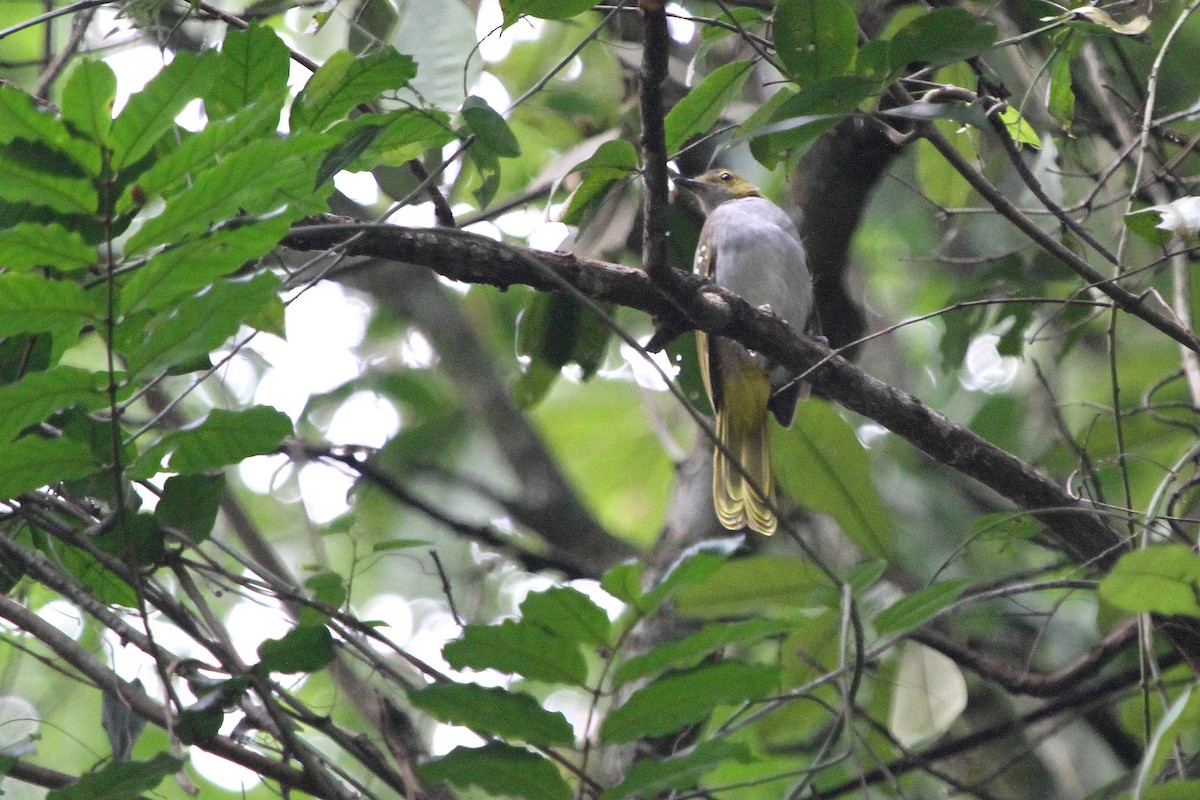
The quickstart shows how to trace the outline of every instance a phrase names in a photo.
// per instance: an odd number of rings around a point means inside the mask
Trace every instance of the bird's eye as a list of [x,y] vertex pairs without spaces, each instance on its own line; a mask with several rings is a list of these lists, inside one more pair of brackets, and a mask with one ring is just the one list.
[[732,178],[732,174],[729,172],[723,172],[719,174],[719,179],[725,182],[729,182]]

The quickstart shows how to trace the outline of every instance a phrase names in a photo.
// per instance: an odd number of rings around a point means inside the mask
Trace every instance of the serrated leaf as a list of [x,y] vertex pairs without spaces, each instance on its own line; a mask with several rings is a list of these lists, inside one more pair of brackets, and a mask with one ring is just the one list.
[[832,76],[844,74],[852,62],[857,48],[858,26],[853,9],[843,0],[782,0],[777,3],[774,18],[774,42],[779,59],[801,85]]
[[305,625],[293,628],[280,639],[266,639],[258,646],[257,651],[260,661],[255,669],[289,674],[314,672],[327,666],[335,657],[332,635],[326,625]]
[[543,708],[541,702],[527,694],[494,687],[485,687],[472,684],[443,683],[426,686],[408,693],[410,703],[441,721],[470,728],[477,733],[521,741],[540,746],[571,745],[575,740],[573,728],[563,714]]
[[318,165],[317,156],[327,143],[319,137],[292,136],[280,139],[258,140],[227,156],[217,165],[199,174],[191,185],[169,200],[164,212],[148,220],[126,243],[126,255],[141,252],[150,246],[164,242],[176,242],[190,235],[202,233],[217,222],[247,215],[269,214],[290,219],[324,208],[323,198],[313,192],[314,178]]
[[8,271],[20,271],[35,268],[51,268],[62,271],[73,271],[94,265],[98,260],[95,248],[85,243],[81,235],[74,231],[70,231],[57,224],[22,223],[0,231],[0,262]]
[[858,547],[870,557],[881,558],[889,554],[891,547],[888,519],[870,473],[870,460],[854,431],[829,404],[815,399],[800,403],[791,429],[771,428],[772,460],[780,486],[805,507],[831,516]]
[[73,327],[77,330],[95,318],[95,306],[77,283],[47,279],[33,275],[17,274],[0,275],[0,336],[22,333],[55,331]]
[[586,644],[604,645],[609,643],[611,635],[611,623],[606,612],[580,591],[568,587],[555,587],[544,591],[529,594],[519,607],[524,621],[537,626],[558,637]]
[[966,707],[967,695],[965,680],[955,663],[945,655],[915,642],[906,642],[902,647],[888,729],[902,746],[909,747],[945,733]]
[[271,218],[257,222],[219,231],[170,247],[158,253],[134,271],[120,291],[119,306],[121,317],[127,317],[145,310],[155,310],[166,307],[270,252],[287,233],[289,224],[286,218]]
[[646,736],[657,736],[672,733],[687,725],[702,721],[718,706],[744,703],[760,700],[779,690],[779,667],[772,665],[752,664],[734,661],[722,661],[662,677],[632,693],[624,703],[610,712],[601,725],[599,738],[608,743],[628,742]]
[[[190,177],[217,164],[218,157],[236,150],[256,138],[273,132],[277,126],[286,93],[285,89],[259,101],[226,120],[212,121],[201,131],[186,138],[179,147],[160,158],[132,184],[126,189],[118,206],[119,212],[145,203],[148,199],[166,194]],[[134,201],[135,193],[141,197]]]
[[641,587],[641,578],[644,571],[644,565],[636,562],[626,562],[612,567],[603,574],[600,581],[601,588],[617,599],[627,604],[636,606],[643,594]]
[[740,535],[702,541],[687,548],[668,569],[658,583],[648,589],[638,601],[638,608],[648,615],[685,588],[702,583],[721,567],[726,561],[744,542],[744,537]]
[[529,800],[571,800],[571,790],[552,763],[543,757],[522,748],[500,743],[491,743],[478,748],[457,747],[445,756],[419,766],[418,771],[425,780],[431,783],[450,783],[465,790],[476,786],[487,796],[502,796],[522,798]]
[[537,626],[522,621],[506,620],[497,625],[466,625],[461,637],[446,644],[443,649],[443,656],[454,669],[497,670],[501,672],[520,674],[529,679],[561,684],[584,685],[587,677],[587,666],[577,642],[553,636]]
[[212,410],[200,425],[171,432],[153,452],[173,451],[168,464],[170,471],[185,474],[201,473],[238,463],[246,458],[273,452],[284,438],[294,433],[289,416],[269,406],[255,406],[242,411]]
[[902,67],[913,62],[933,66],[952,63],[980,54],[995,42],[998,33],[994,25],[978,18],[965,9],[953,7],[941,7],[933,10],[911,21],[891,38],[890,55],[892,67]]
[[954,580],[937,583],[918,590],[901,599],[884,610],[876,617],[875,624],[877,633],[882,636],[897,634],[918,627],[931,617],[957,600],[966,589],[968,582],[964,580]]
[[521,155],[520,145],[504,117],[490,107],[486,100],[476,96],[468,96],[462,105],[461,114],[471,132],[477,137],[477,141],[497,156],[508,158],[515,158]]
[[184,761],[164,752],[144,761],[111,761],[92,772],[82,775],[77,782],[51,791],[46,794],[46,800],[128,800],[132,797],[153,792],[164,778],[182,769]]
[[761,555],[727,561],[705,580],[693,586],[682,588],[675,601],[675,610],[683,616],[705,619],[761,615],[773,609],[806,607],[810,605],[814,591],[828,585],[828,578],[813,565],[803,560],[773,555]]
[[100,172],[101,159],[100,148],[95,142],[79,137],[73,136],[63,120],[38,105],[31,96],[8,84],[0,84],[0,144],[8,144],[16,140],[39,143],[64,154],[93,176]]
[[1099,593],[1103,600],[1125,611],[1136,613],[1179,614],[1200,617],[1200,557],[1186,544],[1168,544],[1139,550],[1125,554],[1100,582]]
[[72,71],[63,87],[62,100],[62,118],[74,127],[77,131],[98,144],[108,144],[112,120],[112,112],[117,90],[116,76],[111,67],[105,62],[88,58],[80,61]]
[[664,758],[643,758],[630,767],[619,784],[608,789],[602,793],[599,800],[622,800],[626,798],[645,798],[665,795],[671,790],[683,790],[695,786],[700,778],[714,769],[730,762],[747,763],[755,759],[746,744],[719,740],[702,741],[686,751]]
[[230,28],[224,39],[219,56],[213,66],[214,78],[211,85],[203,93],[206,114],[211,121],[240,113],[253,103],[261,103],[265,97],[273,98],[286,89],[289,72],[289,49],[271,28],[258,24],[252,24],[242,30]]
[[[168,311],[161,320],[155,320],[139,343],[125,352],[127,371],[130,377],[161,370],[209,353],[219,347],[280,290],[280,281],[274,274],[263,272],[246,279],[220,281],[212,285],[208,290]],[[131,323],[140,328],[146,324],[139,317]]]
[[694,667],[710,655],[729,646],[745,646],[785,633],[794,626],[794,622],[760,618],[736,622],[711,624],[681,639],[668,641],[626,661],[617,669],[613,677],[614,688],[618,688],[634,680],[671,669],[688,669]]
[[67,439],[43,439],[33,436],[26,436],[13,442],[0,444],[0,463],[5,466],[0,472],[0,499],[13,498],[25,492],[62,481],[81,478],[94,473],[100,469],[89,447],[82,443]]
[[141,91],[133,94],[117,119],[113,121],[111,133],[112,169],[117,172],[136,162],[146,155],[165,133],[174,127],[174,119],[190,101],[200,96],[213,81],[216,56],[210,51],[199,55],[181,50],[176,52],[173,61],[164,67]]
[[721,66],[714,70],[688,92],[667,114],[664,121],[667,154],[676,154],[691,137],[708,131],[717,120],[727,105],[739,92],[753,69],[753,61],[737,61]]
[[320,131],[341,119],[357,105],[374,101],[384,92],[402,87],[417,74],[417,64],[408,56],[400,54],[390,46],[372,54],[363,57],[344,49],[332,55],[312,76],[293,104],[290,119],[290,126],[293,131],[305,129]]
[[29,425],[46,420],[52,413],[68,406],[80,404],[89,409],[108,402],[100,390],[106,385],[106,376],[73,367],[58,366],[46,371],[30,373],[17,382],[0,387],[0,441],[9,442]]
[[383,125],[382,130],[366,150],[346,168],[352,171],[365,171],[382,166],[400,166],[431,148],[439,148],[456,138],[447,115],[438,111],[406,108],[378,115],[366,115],[334,127],[330,135],[338,135],[342,125]]
[[0,151],[0,199],[14,203],[27,203],[65,214],[89,215],[95,213],[98,205],[98,196],[90,181],[82,179],[57,175],[27,163],[13,154]]
[[225,485],[224,474],[218,472],[209,474],[175,475],[167,479],[154,514],[161,525],[170,527],[186,532],[196,544],[207,539],[214,527]]

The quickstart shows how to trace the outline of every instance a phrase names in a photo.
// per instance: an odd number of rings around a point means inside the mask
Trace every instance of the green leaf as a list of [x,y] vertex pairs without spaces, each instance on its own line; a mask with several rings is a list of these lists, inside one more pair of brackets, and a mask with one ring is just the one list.
[[359,125],[337,145],[328,152],[323,159],[314,179],[315,186],[319,186],[347,167],[362,155],[374,142],[383,131],[382,125]]
[[500,4],[504,14],[503,25],[505,29],[514,23],[522,14],[537,18],[557,20],[566,19],[580,14],[592,8],[594,4],[591,0],[500,0]]
[[[112,114],[117,88],[116,76],[111,67],[105,62],[88,58],[80,61],[71,73],[63,87],[62,98],[62,118],[80,133],[98,144],[108,144],[112,121]],[[92,174],[99,174],[98,167]],[[96,167],[100,163],[97,157]]]
[[676,154],[691,137],[708,131],[716,122],[727,105],[740,91],[753,68],[753,61],[736,61],[717,68],[690,90],[666,115],[665,123],[666,150],[668,154]]
[[77,330],[96,317],[94,305],[79,285],[73,282],[59,281],[23,274],[0,275],[0,336],[22,333],[56,331],[72,327]]
[[38,105],[31,96],[8,84],[0,84],[0,144],[8,144],[16,140],[36,142],[66,154],[91,175],[97,175],[100,170],[101,157],[99,147],[94,142],[73,136],[64,121]]
[[273,249],[288,231],[289,224],[286,218],[269,218],[261,221],[218,231],[168,248],[156,254],[134,272],[120,291],[119,306],[121,317],[128,317],[146,309],[157,310],[168,306],[265,255]]
[[175,475],[167,479],[154,513],[159,523],[185,532],[197,544],[208,538],[214,527],[225,485],[224,474],[218,472],[209,474]]
[[89,267],[97,263],[98,259],[95,248],[86,244],[79,233],[70,231],[55,223],[41,224],[26,222],[0,231],[0,262],[8,271],[20,271],[35,268],[51,268],[63,271],[71,271]]
[[327,666],[335,657],[332,635],[326,625],[296,626],[280,639],[266,639],[258,646],[257,651],[260,661],[256,668],[264,671],[290,674],[315,672]]
[[1051,56],[1049,68],[1049,86],[1047,100],[1048,112],[1069,133],[1074,119],[1075,101],[1071,65],[1082,48],[1084,38],[1066,30],[1064,34],[1055,38],[1055,48]]
[[781,0],[777,3],[774,19],[774,41],[778,57],[801,86],[817,80],[845,73],[853,61],[857,49],[858,25],[853,9],[843,0]]
[[545,758],[522,748],[500,743],[490,743],[478,748],[457,747],[445,756],[419,766],[418,771],[425,780],[431,783],[449,783],[464,790],[476,786],[487,797],[502,796],[524,798],[528,800],[571,800],[571,791],[554,764]]
[[174,120],[188,103],[202,94],[213,80],[215,55],[210,51],[200,55],[181,50],[176,52],[173,61],[162,69],[141,91],[131,95],[127,104],[112,125],[112,168],[116,173],[141,159],[175,125]]
[[852,429],[829,404],[818,400],[809,400],[799,405],[793,425],[790,429],[774,428],[770,431],[773,463],[780,486],[805,507],[831,516],[856,545],[871,558],[887,557],[891,548],[888,518],[871,477],[869,457]]
[[237,217],[264,214],[291,219],[325,208],[322,196],[313,192],[314,178],[318,165],[317,155],[327,144],[320,137],[292,136],[287,138],[256,141],[224,158],[219,164],[199,174],[191,185],[169,200],[164,212],[148,221],[126,243],[126,255],[144,251],[148,246],[165,242],[176,242],[190,235],[204,232],[215,223]]
[[592,155],[572,168],[571,172],[598,170],[612,170],[619,175],[625,175],[638,169],[639,159],[637,151],[632,143],[624,139],[615,139],[601,143]]
[[382,166],[400,166],[419,156],[427,149],[441,147],[455,138],[448,116],[442,112],[419,109],[406,108],[382,114],[364,115],[356,119],[337,125],[330,131],[331,135],[339,135],[343,125],[382,125],[382,129],[367,149],[346,168],[352,171],[365,171]]
[[712,654],[731,646],[747,646],[784,633],[794,627],[795,623],[788,621],[759,618],[735,622],[710,624],[683,638],[666,642],[621,664],[614,674],[612,685],[616,688],[643,677],[670,669],[687,669],[695,666]]
[[877,633],[882,636],[896,634],[918,627],[931,617],[957,600],[964,592],[968,584],[966,580],[954,580],[937,583],[918,590],[899,600],[876,616],[875,625]]
[[997,31],[993,24],[979,19],[965,9],[953,7],[942,7],[916,18],[895,34],[891,39],[890,54],[892,67],[902,67],[914,62],[932,66],[947,64],[978,55],[989,48],[996,41]]
[[572,745],[575,737],[572,726],[563,714],[543,708],[541,702],[528,694],[472,684],[443,683],[430,685],[408,692],[410,703],[441,721],[467,727],[480,734],[521,741],[540,746]]
[[[216,283],[208,290],[165,313],[165,319],[154,321],[148,333],[133,348],[125,348],[127,370],[130,377],[155,372],[209,353],[216,349],[237,332],[240,326],[275,297],[280,287],[279,279],[272,273],[263,272],[246,279],[226,280]],[[138,317],[129,322],[137,329],[146,324]]]
[[1124,555],[1099,585],[1099,593],[1103,600],[1125,611],[1136,613],[1179,614],[1200,617],[1200,557],[1186,544],[1170,544],[1138,550]]
[[1147,785],[1141,795],[1141,800],[1193,800],[1200,796],[1200,778],[1191,780],[1173,781],[1168,783]]
[[637,606],[643,595],[641,587],[641,578],[644,571],[644,565],[636,562],[626,562],[612,567],[603,574],[600,581],[601,588],[617,599],[629,605]]
[[211,121],[239,114],[252,104],[263,105],[264,98],[269,106],[279,94],[286,90],[289,73],[289,49],[270,27],[252,23],[242,31],[231,27],[226,35],[218,58],[212,67],[214,74],[213,82],[203,93],[205,112]]
[[606,645],[611,641],[611,623],[606,613],[582,592],[569,587],[555,587],[544,591],[529,594],[520,606],[523,621],[537,626],[558,637],[585,644]]
[[744,542],[744,536],[731,536],[725,538],[702,541],[686,549],[670,567],[657,584],[649,588],[638,602],[639,609],[647,614],[651,613],[682,590],[701,583],[713,575]]
[[91,215],[97,210],[98,196],[90,181],[58,175],[29,163],[10,150],[6,152],[0,151],[0,199],[14,203],[26,203],[47,208],[53,211],[68,214]]
[[181,770],[184,761],[164,752],[144,761],[110,761],[94,771],[81,776],[77,782],[51,791],[46,794],[46,800],[128,800],[133,797],[153,792],[164,778]]
[[166,194],[195,174],[216,165],[220,156],[235,151],[254,139],[271,134],[275,131],[286,94],[286,89],[263,99],[227,120],[210,122],[203,130],[184,139],[180,146],[157,160],[126,189],[118,206],[119,212],[145,203],[151,198]]
[[82,443],[66,439],[47,440],[31,436],[27,436],[10,443],[0,443],[0,463],[5,467],[0,472],[0,499],[13,498],[23,493],[51,484],[84,477],[98,471],[101,467],[96,462],[90,447]]
[[154,516],[146,511],[131,515],[127,515],[99,536],[94,537],[94,541],[99,548],[129,564],[141,567],[153,567],[161,564],[165,553],[165,533]]
[[1014,106],[1007,106],[1000,112],[999,117],[1004,124],[1010,136],[1018,146],[1027,145],[1037,148],[1042,148],[1042,143],[1040,138],[1028,122]]
[[249,457],[273,452],[284,438],[294,433],[289,416],[267,406],[255,406],[242,411],[215,409],[197,426],[172,432],[156,450],[174,450],[168,463],[169,470],[183,474],[193,474],[205,472],[239,462]]
[[390,46],[378,52],[363,57],[342,49],[330,57],[313,75],[293,103],[290,118],[290,126],[293,131],[308,129],[319,131],[344,118],[350,110],[361,104],[373,102],[384,92],[402,87],[417,74],[417,64],[408,56],[400,54]]
[[101,390],[107,385],[106,375],[68,366],[58,366],[46,371],[30,373],[17,382],[0,387],[0,441],[9,442],[29,425],[46,420],[52,413],[68,406],[80,404],[87,408],[95,408],[108,402]]
[[532,624],[522,621],[507,620],[497,625],[469,625],[464,628],[461,638],[447,643],[443,649],[443,656],[454,669],[495,669],[501,672],[521,674],[529,679],[561,684],[584,685],[587,677],[587,666],[577,642],[557,637]]
[[513,158],[521,155],[520,145],[504,117],[497,112],[482,98],[473,95],[466,98],[461,109],[462,116],[470,131],[477,137],[477,141],[487,147],[491,152],[500,157]]
[[701,583],[682,589],[675,601],[675,610],[683,616],[706,619],[761,615],[774,609],[803,608],[811,605],[813,592],[828,585],[828,578],[808,561],[774,555],[761,555],[727,561]]
[[687,725],[703,721],[717,706],[738,704],[760,700],[779,690],[779,667],[773,665],[751,664],[734,661],[721,661],[684,672],[669,674],[633,692],[623,704],[610,712],[601,725],[599,738],[606,743],[626,742],[647,736],[657,736],[672,733]]
[[667,758],[644,758],[638,761],[626,772],[622,781],[601,794],[600,800],[622,800],[626,798],[643,798],[663,796],[672,790],[684,790],[695,786],[700,778],[717,767],[731,762],[748,763],[754,760],[754,756],[745,744],[719,740],[711,740],[701,742],[683,752]]

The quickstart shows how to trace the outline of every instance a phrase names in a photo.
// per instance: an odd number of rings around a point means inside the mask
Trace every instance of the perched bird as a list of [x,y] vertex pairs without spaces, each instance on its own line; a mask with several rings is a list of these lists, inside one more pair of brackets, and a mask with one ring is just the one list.
[[[713,459],[713,495],[716,514],[723,526],[731,530],[750,529],[768,535],[776,531],[775,495],[765,417],[769,409],[782,426],[790,426],[801,392],[806,390],[790,371],[774,365],[765,357],[731,340],[697,332],[697,343],[703,381],[714,410],[717,445]],[[758,307],[767,306],[799,332],[808,331],[813,308],[812,283],[799,233],[786,212],[760,194],[759,188],[727,169],[714,169],[694,179],[679,178],[674,181],[695,195],[707,214],[695,255],[695,271]]]

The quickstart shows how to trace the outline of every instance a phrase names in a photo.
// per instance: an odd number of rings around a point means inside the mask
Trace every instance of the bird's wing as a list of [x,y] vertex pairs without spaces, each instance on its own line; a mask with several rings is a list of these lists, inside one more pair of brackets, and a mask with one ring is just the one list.
[[[698,357],[703,385],[715,411],[719,402],[719,386],[715,386],[712,380],[713,369],[711,363],[716,355],[708,336],[704,331],[696,330],[696,336]],[[710,244],[710,229],[707,223],[701,232],[694,259],[694,272],[701,277],[712,279],[717,251]]]

